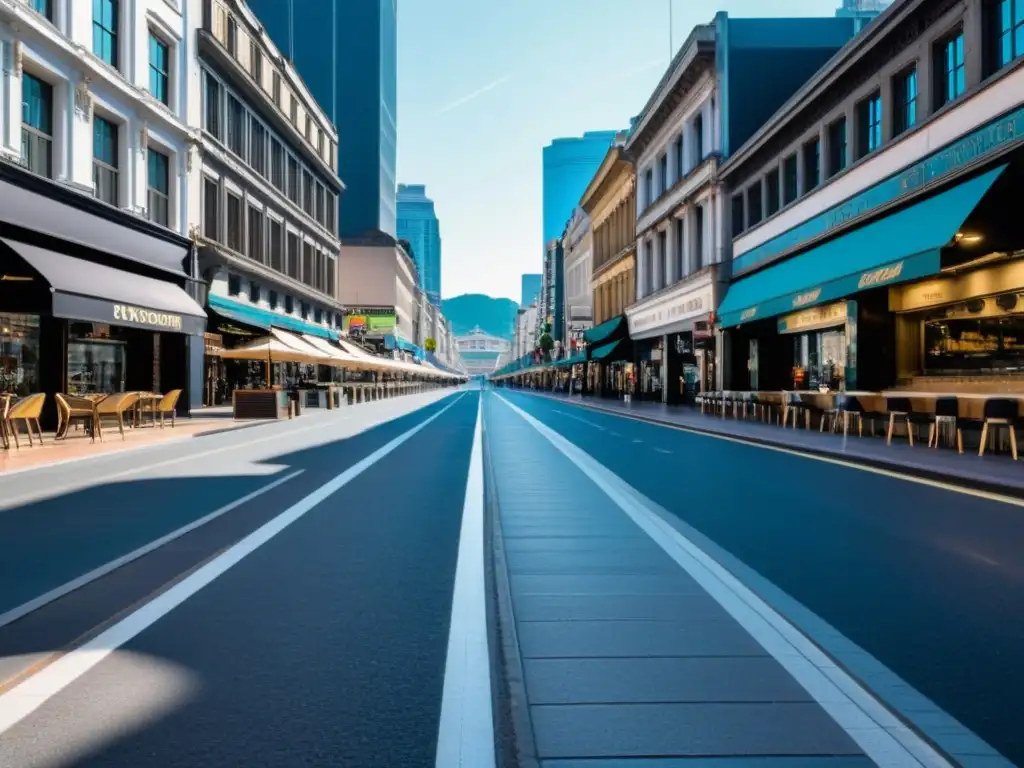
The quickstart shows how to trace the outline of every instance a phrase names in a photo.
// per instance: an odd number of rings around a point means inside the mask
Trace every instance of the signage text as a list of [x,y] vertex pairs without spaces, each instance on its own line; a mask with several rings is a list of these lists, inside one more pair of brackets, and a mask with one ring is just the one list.
[[182,316],[173,314],[159,312],[138,307],[120,304],[115,304],[113,308],[113,321],[118,321],[169,329],[176,330],[182,330]]

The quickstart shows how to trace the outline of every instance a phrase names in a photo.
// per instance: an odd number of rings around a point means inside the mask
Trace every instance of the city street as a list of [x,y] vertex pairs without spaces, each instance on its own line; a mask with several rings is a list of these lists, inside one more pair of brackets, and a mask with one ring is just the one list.
[[[478,408],[476,393],[434,394],[385,401],[196,441],[191,458],[183,446],[54,468],[3,479],[6,510],[1,512],[3,610],[8,611],[0,638],[0,766],[117,765],[276,765],[412,766],[433,764],[437,742],[454,575],[469,460]],[[239,499],[234,509],[123,567],[12,622],[15,606]],[[210,567],[273,525],[265,540],[172,609],[156,607]],[[77,678],[68,670],[98,652],[98,647],[115,650]],[[18,682],[33,671],[26,683],[53,686],[41,707]],[[51,653],[83,643],[87,650],[55,659]]]

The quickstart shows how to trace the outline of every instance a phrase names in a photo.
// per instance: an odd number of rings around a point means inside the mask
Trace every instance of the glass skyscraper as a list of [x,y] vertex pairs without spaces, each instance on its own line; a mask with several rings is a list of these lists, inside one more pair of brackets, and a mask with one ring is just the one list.
[[521,276],[521,295],[520,306],[524,308],[537,301],[541,291],[542,281],[542,274],[538,273],[528,273]]
[[439,224],[434,207],[434,203],[426,194],[425,186],[400,184],[397,193],[397,225],[398,239],[409,241],[412,251],[412,255],[419,273],[420,284],[430,303],[437,307],[441,307],[441,242]]
[[340,234],[343,239],[383,233],[397,238],[396,184],[397,138],[397,0],[246,0],[278,48],[292,61],[313,95],[336,126],[339,134],[338,173],[347,187],[340,200]]
[[586,133],[581,137],[554,139],[551,144],[543,148],[543,247],[552,240],[560,238],[570,217],[617,135],[617,131],[595,131]]

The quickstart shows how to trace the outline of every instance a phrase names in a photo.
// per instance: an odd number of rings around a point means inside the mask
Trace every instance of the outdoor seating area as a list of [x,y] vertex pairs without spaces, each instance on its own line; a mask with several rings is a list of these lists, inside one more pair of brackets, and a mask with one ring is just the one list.
[[969,446],[982,456],[989,450],[1008,451],[1017,460],[1016,427],[1021,414],[1024,395],[945,393],[891,390],[882,392],[794,392],[713,391],[697,395],[697,403],[702,413],[725,419],[755,420],[782,428],[811,430],[849,435],[854,431],[858,437],[881,436],[889,446],[895,441],[906,441],[909,446],[924,445],[930,448],[948,447],[964,454],[965,434]]
[[[57,425],[51,440],[62,441],[79,434],[95,442],[98,437],[102,443],[104,424],[109,428],[116,427],[121,439],[125,439],[126,431],[148,426],[163,428],[169,420],[171,428],[175,426],[175,412],[182,390],[176,389],[164,394],[148,392],[125,392],[105,394],[79,395],[56,393]],[[27,436],[29,447],[46,444],[40,422],[47,397],[45,393],[36,393],[19,399],[10,394],[0,395],[2,410],[0,430],[4,450],[21,449],[21,438]]]

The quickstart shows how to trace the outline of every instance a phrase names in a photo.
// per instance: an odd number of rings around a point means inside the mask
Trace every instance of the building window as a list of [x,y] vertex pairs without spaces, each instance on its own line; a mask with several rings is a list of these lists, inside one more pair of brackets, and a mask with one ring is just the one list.
[[308,243],[303,243],[302,249],[303,253],[302,258],[302,275],[301,279],[304,284],[313,287],[315,283],[314,268],[314,248],[312,244]]
[[149,147],[147,155],[148,212],[150,220],[165,226],[169,225],[169,160],[168,156]]
[[336,294],[336,264],[333,258],[328,257],[326,260],[326,280],[325,293],[333,298]]
[[268,305],[271,310],[276,310],[278,306],[278,293],[274,290],[268,290]]
[[846,168],[847,164],[847,135],[846,118],[842,117],[830,124],[828,129],[829,143],[829,177],[834,176]]
[[680,134],[675,143],[676,165],[676,179],[682,179],[685,175],[684,160],[685,156],[684,151],[684,135]]
[[53,94],[51,85],[23,71],[22,76],[22,110],[21,159],[25,166],[32,172],[52,179],[52,135],[53,127],[52,116]]
[[243,215],[242,202],[241,198],[229,192],[227,195],[227,244],[228,248],[239,253],[243,253]]
[[323,311],[320,307],[316,307],[313,312],[314,318],[314,322],[318,324],[322,323],[323,319]]
[[227,144],[229,149],[241,158],[245,159],[244,144],[244,128],[245,112],[240,101],[228,94],[227,101]]
[[315,218],[319,224],[326,226],[325,197],[325,187],[317,182],[316,189],[315,206],[316,204]]
[[992,17],[988,28],[992,30],[992,54],[988,57],[991,62],[990,68],[993,72],[1005,66],[1024,53],[1024,0],[995,0],[991,11]]
[[898,136],[914,126],[917,122],[918,74],[915,66],[895,76],[893,80],[893,100],[894,104],[893,123],[893,136]]
[[678,280],[686,275],[685,255],[686,251],[685,246],[685,227],[683,218],[677,218],[674,220],[675,234],[675,252],[674,256],[675,268],[675,274]]
[[270,179],[274,187],[283,193],[285,189],[284,149],[280,141],[272,137],[271,140],[271,154]]
[[324,139],[325,135],[322,129],[318,129],[317,142],[317,149],[318,155],[323,156],[324,150]]
[[296,280],[301,280],[300,261],[300,241],[299,236],[295,233],[287,232],[287,250],[286,273],[288,276]]
[[780,206],[780,176],[779,169],[775,168],[767,173],[765,178],[767,209],[767,216],[771,216],[779,210]]
[[281,222],[271,218],[269,220],[269,239],[268,248],[269,264],[271,268],[279,272],[284,272],[283,259],[284,255],[283,226]]
[[338,198],[333,192],[327,191],[326,226],[330,232],[335,233],[337,228],[336,223]]
[[732,235],[734,238],[740,235],[744,230],[744,197],[742,192],[734,195],[733,194],[731,208],[731,225]]
[[250,281],[249,296],[250,301],[255,304],[259,303],[261,299],[261,287],[259,283],[255,281]]
[[93,0],[93,53],[99,58],[115,68],[118,66],[118,40],[119,4],[118,0]]
[[254,117],[250,117],[249,144],[249,164],[256,172],[263,176],[267,176],[266,157],[266,137],[267,133],[262,124],[257,121]]
[[694,238],[695,248],[693,261],[694,263],[694,272],[698,271],[703,268],[704,244],[704,205],[695,205],[694,230]]
[[307,320],[309,313],[309,306],[307,302],[303,301],[300,304],[300,315],[303,320]]
[[154,97],[164,104],[169,104],[169,46],[151,31],[149,37],[149,90]]
[[654,192],[653,168],[649,168],[645,171],[644,178],[644,184],[645,206],[646,207],[650,206],[655,201]]
[[882,107],[881,94],[878,91],[857,105],[858,125],[857,148],[858,159],[863,157],[880,147],[882,142]]
[[695,149],[694,155],[698,164],[704,159],[704,135],[703,114],[698,114],[693,120],[693,133]]
[[645,277],[643,287],[643,295],[646,296],[654,292],[654,249],[652,240],[646,240],[644,243],[644,271]]
[[293,125],[297,127],[298,117],[298,104],[295,98],[294,94],[292,94],[290,102],[290,119]]
[[793,154],[784,159],[783,164],[783,205],[787,205],[796,200],[798,193],[798,171],[797,156]]
[[31,0],[30,5],[34,10],[42,15],[51,22],[53,21],[52,10],[52,4],[51,0]]
[[272,98],[275,104],[280,107],[281,101],[281,75],[275,70],[272,74]]
[[668,285],[668,261],[669,257],[667,245],[667,230],[661,230],[658,234],[657,273],[657,284],[658,288],[662,288]]
[[206,72],[204,78],[204,94],[205,98],[204,121],[204,129],[220,141],[222,139],[221,124],[221,85],[211,73]]
[[302,174],[302,206],[304,211],[312,217],[314,214],[314,196],[313,192],[314,184],[312,175],[307,170],[303,169]]
[[669,168],[667,152],[661,156],[659,163],[660,189],[661,194],[665,193],[669,187],[668,168]]
[[95,194],[97,198],[113,205],[118,205],[118,189],[119,183],[118,160],[118,126],[98,116],[94,116],[93,123],[94,156],[93,165],[93,178]]
[[229,16],[227,24],[227,49],[232,56],[237,56],[237,22],[233,16]]
[[289,315],[293,313],[294,309],[294,298],[290,295],[285,295],[284,302],[284,306],[285,312]]
[[203,178],[203,235],[212,241],[220,241],[219,228],[219,186],[217,182],[208,178]]
[[257,42],[254,40],[250,40],[250,72],[257,84],[262,85],[262,67],[263,63],[262,54]]
[[804,145],[803,149],[804,159],[804,194],[814,189],[819,185],[821,180],[820,157],[820,139],[816,138]]
[[763,217],[763,199],[761,183],[757,182],[747,189],[749,226],[752,227],[760,223]]
[[287,189],[288,198],[298,206],[300,203],[300,166],[298,161],[294,156],[289,154],[287,166],[288,170]]
[[238,275],[230,274],[228,276],[228,292],[229,296],[238,296],[241,291],[241,279]]
[[962,95],[966,89],[964,53],[964,37],[962,30],[936,43],[935,51],[935,109],[938,109]]
[[264,240],[263,217],[262,212],[255,208],[249,206],[248,213],[248,251],[247,255],[252,259],[262,263],[264,260]]

